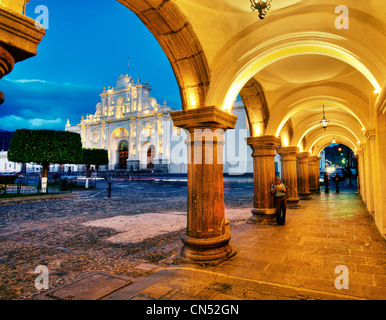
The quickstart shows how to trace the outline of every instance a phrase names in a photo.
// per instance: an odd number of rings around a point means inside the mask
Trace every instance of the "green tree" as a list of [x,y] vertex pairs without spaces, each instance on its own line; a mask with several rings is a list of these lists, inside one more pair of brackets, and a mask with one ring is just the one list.
[[92,164],[97,166],[101,165],[107,165],[109,162],[108,155],[108,151],[104,149],[96,149],[98,148],[89,149],[83,148],[82,151],[82,163],[86,165],[86,188],[88,188],[88,178],[90,177],[91,173],[90,169]]
[[82,159],[82,144],[80,134],[66,131],[44,130],[19,129],[13,134],[8,152],[8,158],[10,161],[23,163],[34,162],[42,165],[42,191],[46,192],[46,186],[49,167],[51,163],[59,164],[68,163],[81,163]]

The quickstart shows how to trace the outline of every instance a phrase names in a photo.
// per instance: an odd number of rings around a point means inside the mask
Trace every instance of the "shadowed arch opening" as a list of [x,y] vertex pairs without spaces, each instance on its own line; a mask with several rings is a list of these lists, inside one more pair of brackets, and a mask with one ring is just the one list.
[[246,110],[247,116],[252,137],[259,136],[263,135],[269,120],[269,112],[267,103],[263,89],[261,85],[252,77],[245,85],[239,93]]
[[140,0],[117,0],[121,3],[135,13],[140,20],[141,20],[154,36],[162,48],[170,62],[178,83],[180,91],[183,109],[186,110],[206,106],[206,100],[210,79],[210,74],[208,64],[204,52],[191,24],[175,3],[169,0],[150,1]]
[[[314,146],[315,144],[319,142],[319,146],[313,150],[312,154],[317,155],[319,156],[323,149],[332,144],[332,138],[328,137],[322,137],[314,141],[310,149],[311,150]],[[350,139],[342,134],[337,133],[333,135],[337,143],[343,144],[350,148],[355,154],[357,151],[357,146]]]
[[358,116],[358,115],[354,113],[351,109],[343,104],[338,102],[331,99],[326,99],[328,100],[313,101],[305,103],[300,104],[296,103],[295,105],[288,107],[289,111],[283,116],[281,120],[278,118],[274,119],[277,121],[269,123],[268,128],[269,132],[273,132],[276,128],[274,135],[279,136],[281,130],[285,123],[293,116],[302,110],[310,107],[317,106],[326,105],[338,108],[338,109],[342,109],[347,112],[355,118],[360,124],[362,128],[365,128],[364,124]]

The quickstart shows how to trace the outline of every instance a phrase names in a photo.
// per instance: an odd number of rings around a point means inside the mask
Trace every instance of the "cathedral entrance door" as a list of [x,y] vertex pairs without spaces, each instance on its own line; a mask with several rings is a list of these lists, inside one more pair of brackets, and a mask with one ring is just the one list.
[[119,148],[119,165],[120,169],[127,169],[128,150],[128,146],[127,142],[124,141],[120,143]]
[[150,146],[148,149],[147,154],[147,167],[148,169],[153,168],[154,168],[153,160],[154,160],[155,155],[155,151],[154,146]]

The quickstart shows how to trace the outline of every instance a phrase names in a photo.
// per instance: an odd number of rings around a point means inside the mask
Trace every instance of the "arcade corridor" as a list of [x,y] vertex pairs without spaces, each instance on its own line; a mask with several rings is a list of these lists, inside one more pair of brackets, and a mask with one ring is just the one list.
[[[361,199],[356,193],[344,191],[339,194],[327,194],[314,195],[311,201],[302,201],[300,209],[288,209],[286,226],[270,225],[244,224],[231,231],[232,238],[231,245],[238,252],[233,258],[217,266],[207,267],[188,265],[168,267],[153,274],[133,285],[112,295],[109,299],[211,299],[215,300],[250,299],[332,299],[386,299],[386,266],[386,245]],[[340,273],[335,273],[335,267],[344,265],[348,269],[348,289],[337,289],[334,282]]]
[[[123,10],[132,11],[157,40],[172,68],[179,88],[182,110],[170,113],[174,126],[187,131],[187,187],[177,211],[187,213],[186,232],[183,236],[182,259],[195,265],[169,267],[119,291],[109,298],[175,299],[192,296],[198,299],[323,298],[385,298],[385,274],[386,194],[383,190],[383,180],[386,175],[386,108],[385,11],[384,0],[368,0],[365,6],[360,1],[317,0],[275,0],[264,20],[251,10],[248,1],[160,0],[119,0]],[[223,171],[224,136],[226,131],[234,129],[238,118],[231,109],[238,95],[245,106],[248,134],[246,142],[253,152],[253,195],[248,195],[248,205],[235,207],[250,217],[252,210],[254,224],[244,224],[234,229],[228,222]],[[35,20],[22,14],[27,1],[7,1],[0,3],[0,13],[3,18],[0,40],[0,79],[11,73],[15,64],[36,55],[46,31],[36,27]],[[359,193],[335,193],[315,195],[318,190],[320,152],[331,143],[344,144],[353,151],[358,165]],[[300,204],[301,208],[288,210],[285,227],[268,223],[274,211],[270,188],[275,181],[275,158],[279,154],[281,162],[281,180],[288,186],[287,196],[292,205]],[[336,266],[344,266],[349,272],[349,289],[335,289],[334,282],[337,276],[334,271]],[[84,209],[95,216],[96,208],[93,202]],[[217,267],[200,268],[200,265],[217,263]],[[148,199],[141,197],[137,206],[145,205]],[[120,208],[127,209],[130,204],[127,200]],[[102,215],[115,208],[108,205]],[[0,105],[4,100],[4,94],[0,91]],[[106,115],[107,129],[111,119]],[[272,1],[264,0],[266,6]],[[305,201],[311,195],[314,199]]]

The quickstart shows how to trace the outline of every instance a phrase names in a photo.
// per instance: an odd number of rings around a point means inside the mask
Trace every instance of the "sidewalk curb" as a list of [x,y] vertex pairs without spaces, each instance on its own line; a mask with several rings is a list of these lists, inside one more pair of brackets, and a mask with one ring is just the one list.
[[17,198],[1,199],[0,201],[0,205],[15,204],[30,202],[48,201],[52,200],[69,199],[78,198],[81,196],[76,192],[72,193],[64,194],[52,194],[46,195],[28,196]]

